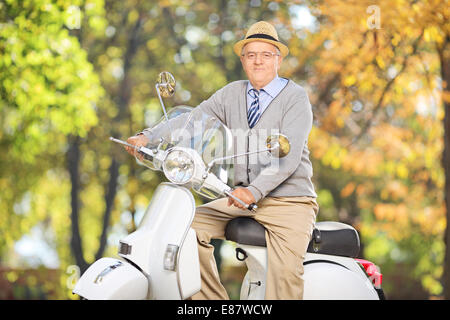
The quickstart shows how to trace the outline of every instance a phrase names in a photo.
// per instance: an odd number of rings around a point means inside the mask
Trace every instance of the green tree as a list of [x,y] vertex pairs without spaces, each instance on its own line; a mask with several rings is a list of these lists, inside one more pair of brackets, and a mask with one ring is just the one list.
[[0,183],[2,190],[0,197],[1,223],[0,257],[21,235],[25,233],[38,221],[43,219],[49,209],[37,208],[39,204],[37,200],[43,193],[40,183],[48,179],[47,173],[61,173],[58,161],[65,152],[66,142],[65,135],[70,134],[85,136],[91,127],[97,125],[96,105],[103,93],[99,80],[87,58],[86,52],[81,48],[77,39],[69,34],[70,29],[76,26],[78,13],[71,3],[44,1],[1,1],[0,6],[0,134],[1,147],[0,162]]

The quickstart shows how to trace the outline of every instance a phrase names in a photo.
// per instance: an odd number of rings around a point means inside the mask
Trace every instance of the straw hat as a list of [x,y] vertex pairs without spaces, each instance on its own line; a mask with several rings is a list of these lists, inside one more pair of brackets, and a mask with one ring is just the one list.
[[242,49],[247,43],[255,41],[260,41],[264,42],[269,43],[275,46],[279,49],[282,57],[288,56],[289,51],[288,47],[279,41],[277,33],[273,25],[265,21],[259,21],[251,26],[248,31],[244,39],[237,42],[234,46],[234,52],[241,57]]

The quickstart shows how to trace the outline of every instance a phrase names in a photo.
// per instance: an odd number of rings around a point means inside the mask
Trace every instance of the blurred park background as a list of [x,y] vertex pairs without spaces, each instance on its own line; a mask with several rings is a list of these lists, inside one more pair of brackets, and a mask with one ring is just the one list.
[[[308,91],[314,114],[314,123],[309,142],[320,211],[318,220],[333,220],[351,224],[359,231],[362,246],[360,255],[382,267],[384,291],[390,299],[449,299],[450,284],[446,253],[450,247],[446,238],[450,182],[450,92],[450,4],[448,0],[320,1],[162,0],[145,1],[131,0],[0,0],[0,299],[75,299],[71,290],[80,273],[101,256],[116,256],[119,239],[135,229],[158,184],[165,179],[161,174],[142,167],[120,147],[107,141],[110,136],[124,139],[157,121],[163,115],[153,86],[160,71],[170,71],[177,80],[177,92],[165,106],[186,105],[195,106],[229,82],[245,78],[239,59],[232,51],[233,44],[243,38],[249,26],[260,19],[274,24],[282,41],[290,47],[290,54],[283,63],[280,75],[294,80]],[[233,243],[215,241],[216,253],[223,279],[233,298],[237,298],[244,268],[234,262]]]

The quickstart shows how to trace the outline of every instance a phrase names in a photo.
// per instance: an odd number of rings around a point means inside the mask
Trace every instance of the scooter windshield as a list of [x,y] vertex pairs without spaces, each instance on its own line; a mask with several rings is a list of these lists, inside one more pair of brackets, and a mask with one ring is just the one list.
[[[232,135],[230,130],[216,118],[203,112],[200,108],[194,108],[186,106],[178,106],[173,108],[167,113],[169,120],[168,122],[164,117],[153,127],[145,130],[144,133],[150,140],[150,145],[154,147],[161,143],[160,138],[163,138],[163,149],[176,146],[193,149],[198,153],[206,164],[210,163],[212,160],[232,155],[233,150],[232,143]],[[229,185],[233,185],[233,161],[229,160],[218,161],[212,168],[210,172],[214,174],[225,183]],[[194,191],[208,198],[214,199],[220,195],[202,186],[193,186]]]

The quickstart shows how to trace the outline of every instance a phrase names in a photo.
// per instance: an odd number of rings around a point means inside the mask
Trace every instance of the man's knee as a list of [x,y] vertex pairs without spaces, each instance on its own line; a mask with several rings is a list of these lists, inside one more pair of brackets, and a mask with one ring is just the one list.
[[212,247],[211,243],[210,245],[211,239],[211,235],[205,230],[200,229],[192,227],[196,233],[198,244],[205,247]]

